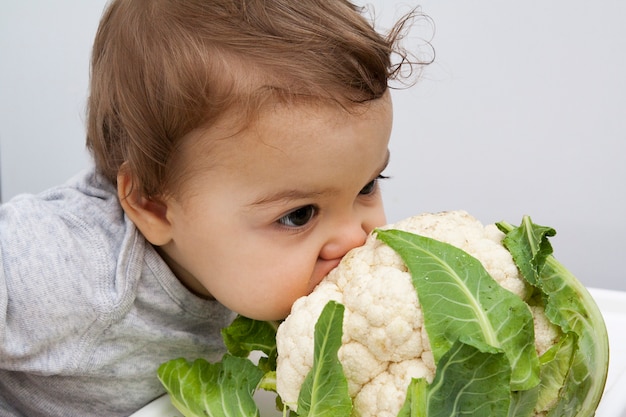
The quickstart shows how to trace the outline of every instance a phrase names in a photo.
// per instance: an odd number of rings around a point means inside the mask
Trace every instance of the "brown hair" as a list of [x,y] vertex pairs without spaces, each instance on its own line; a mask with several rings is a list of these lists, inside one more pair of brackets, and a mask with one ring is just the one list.
[[[252,115],[260,102],[269,98],[304,97],[333,100],[345,104],[366,102],[382,96],[387,89],[389,80],[398,75],[402,66],[408,63],[407,55],[396,47],[405,25],[415,13],[406,15],[386,37],[378,33],[354,5],[345,0],[114,0],[105,11],[96,36],[93,49],[87,123],[87,145],[94,157],[97,170],[115,185],[119,169],[124,162],[132,173],[135,185],[146,196],[158,196],[168,191],[171,165],[177,147],[184,136],[200,126],[208,126],[233,108]],[[401,58],[398,64],[391,63],[393,53],[398,53]]]

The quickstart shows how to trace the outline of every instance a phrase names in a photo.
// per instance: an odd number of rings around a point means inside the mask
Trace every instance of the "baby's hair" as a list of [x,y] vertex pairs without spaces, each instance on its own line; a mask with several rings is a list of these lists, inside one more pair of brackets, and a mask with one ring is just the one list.
[[[134,186],[145,196],[158,196],[172,190],[171,164],[180,141],[196,128],[207,127],[234,108],[249,120],[266,101],[330,100],[347,107],[382,97],[391,79],[399,78],[404,66],[413,67],[422,63],[411,60],[398,45],[408,23],[419,14],[416,9],[403,17],[387,35],[379,34],[358,7],[345,0],[113,0],[105,11],[94,42],[87,119],[87,145],[92,153],[98,171],[114,184],[122,164],[132,173]],[[397,63],[390,62],[393,55],[401,57]]]

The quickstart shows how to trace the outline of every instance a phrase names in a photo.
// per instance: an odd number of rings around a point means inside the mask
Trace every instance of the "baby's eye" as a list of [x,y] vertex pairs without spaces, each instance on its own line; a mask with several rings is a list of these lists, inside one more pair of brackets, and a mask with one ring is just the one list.
[[287,227],[291,227],[295,228],[305,226],[315,215],[317,211],[313,205],[308,205],[297,209],[293,211],[278,219],[278,223],[282,225]]
[[377,188],[378,182],[380,179],[384,179],[389,178],[380,174],[379,176],[367,184],[360,190],[359,194],[362,195],[367,195],[371,194],[375,192]]

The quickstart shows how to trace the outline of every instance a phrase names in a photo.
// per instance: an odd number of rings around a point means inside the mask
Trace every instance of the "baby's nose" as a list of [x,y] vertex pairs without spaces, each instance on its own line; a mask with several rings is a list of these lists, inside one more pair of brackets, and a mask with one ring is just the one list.
[[360,222],[353,221],[338,228],[332,232],[332,235],[322,249],[320,257],[328,260],[333,259],[342,258],[347,252],[356,247],[361,246],[365,243],[368,233]]

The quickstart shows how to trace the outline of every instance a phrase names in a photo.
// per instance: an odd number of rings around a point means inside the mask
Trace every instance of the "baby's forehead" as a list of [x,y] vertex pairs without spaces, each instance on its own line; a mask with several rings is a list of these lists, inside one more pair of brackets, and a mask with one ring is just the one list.
[[212,118],[201,124],[195,129],[196,133],[203,134],[210,130],[214,130],[223,135],[229,136],[234,135],[247,129],[258,127],[269,120],[273,120],[278,113],[285,121],[310,118],[314,120],[319,117],[320,113],[329,110],[343,117],[354,116],[365,116],[372,107],[388,106],[391,102],[391,96],[386,92],[382,97],[358,103],[353,102],[340,95],[324,97],[310,95],[292,94],[274,89],[261,88],[256,92],[252,93],[238,101],[233,103],[231,107],[224,111],[217,118]]
[[[337,135],[347,127],[374,120],[376,123],[391,124],[392,116],[391,95],[387,93],[380,98],[361,103],[348,103],[333,99],[298,96],[288,100],[284,96],[279,99],[267,99],[258,105],[246,108],[235,106],[218,118],[195,129],[182,139],[178,150],[185,152],[189,155],[218,155],[235,142],[235,147],[226,152],[224,157],[232,153],[245,152],[244,142],[249,141],[271,143],[273,147],[281,143],[291,143],[300,140],[312,140],[323,132],[332,132]],[[305,139],[295,133],[309,130],[309,139]]]

